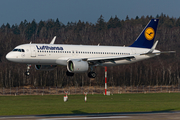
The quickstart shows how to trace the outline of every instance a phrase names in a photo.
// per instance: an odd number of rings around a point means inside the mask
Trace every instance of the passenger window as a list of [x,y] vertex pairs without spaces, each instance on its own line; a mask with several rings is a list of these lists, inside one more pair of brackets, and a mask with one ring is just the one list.
[[23,52],[25,52],[23,48],[22,51]]

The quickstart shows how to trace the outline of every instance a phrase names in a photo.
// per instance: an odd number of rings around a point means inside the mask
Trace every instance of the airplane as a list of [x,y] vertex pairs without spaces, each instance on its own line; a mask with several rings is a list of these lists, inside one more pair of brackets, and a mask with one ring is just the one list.
[[23,63],[27,64],[27,70],[25,74],[29,77],[29,72],[31,65],[31,64],[35,64],[35,68],[38,70],[52,70],[58,66],[58,65],[67,66],[67,70],[66,75],[69,76],[73,76],[75,72],[76,73],[80,73],[87,72],[90,68],[90,72],[88,73],[88,77],[90,78],[94,78],[98,75],[94,72],[93,73],[93,68],[97,66],[112,66],[132,63],[151,58],[159,55],[162,53],[173,53],[176,51],[168,51],[162,52],[158,50],[155,49],[157,45],[158,41],[157,40],[154,44],[154,40],[156,33],[157,27],[159,19],[151,19],[149,22],[137,38],[133,44],[127,47],[123,46],[102,46],[98,44],[99,45],[78,45],[58,44],[54,44],[56,37],[57,36],[54,37],[50,43],[51,44],[34,44],[36,43],[23,44],[16,47],[10,52],[6,55],[6,59],[13,62]]

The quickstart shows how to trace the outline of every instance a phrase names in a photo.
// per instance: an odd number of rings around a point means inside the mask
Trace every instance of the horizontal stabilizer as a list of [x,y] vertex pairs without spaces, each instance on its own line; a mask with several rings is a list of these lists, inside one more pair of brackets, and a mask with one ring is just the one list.
[[159,51],[161,52],[148,53],[150,52],[141,54],[139,55],[150,55],[155,54],[168,53],[176,53],[176,51],[161,51],[163,52]]
[[162,53],[176,53],[176,51],[161,51],[163,52],[159,52]]

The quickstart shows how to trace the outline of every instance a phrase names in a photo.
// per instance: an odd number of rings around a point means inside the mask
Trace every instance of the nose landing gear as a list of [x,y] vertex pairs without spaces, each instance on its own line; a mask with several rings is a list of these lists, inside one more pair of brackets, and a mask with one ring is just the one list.
[[32,64],[27,64],[27,71],[25,73],[26,76],[29,76],[30,74],[29,69],[30,71],[31,65]]

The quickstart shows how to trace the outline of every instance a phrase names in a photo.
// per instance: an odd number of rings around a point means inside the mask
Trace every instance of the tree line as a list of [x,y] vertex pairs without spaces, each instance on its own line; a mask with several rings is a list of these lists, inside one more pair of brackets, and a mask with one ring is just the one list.
[[[155,40],[159,40],[157,47],[157,49],[162,51],[175,50],[177,54],[163,54],[154,58],[131,64],[125,65],[121,65],[112,67],[108,67],[108,85],[116,86],[127,85],[172,85],[179,85],[180,81],[179,75],[180,61],[179,63],[180,55],[179,53],[180,49],[180,18],[174,18],[169,16],[162,13],[162,14],[155,17],[149,16],[143,16],[129,19],[128,15],[123,21],[116,16],[111,18],[106,22],[102,15],[98,18],[96,23],[85,22],[80,20],[77,22],[69,22],[65,25],[58,19],[54,20],[50,19],[46,21],[41,21],[38,23],[34,20],[31,22],[27,22],[27,20],[22,21],[19,25],[16,24],[11,26],[9,23],[0,27],[0,87],[12,87],[28,85],[39,86],[56,86],[60,87],[65,86],[86,86],[90,85],[92,81],[87,77],[87,73],[77,74],[73,77],[66,77],[66,66],[59,66],[52,71],[39,71],[35,69],[33,64],[30,71],[31,75],[27,77],[23,74],[26,70],[26,65],[24,64],[14,63],[10,62],[5,59],[5,55],[15,47],[15,46],[26,43],[49,43],[54,36],[58,36],[57,37],[55,44],[69,44],[98,45],[98,44],[102,45],[123,46],[123,45],[128,46],[132,44],[136,39],[143,29],[152,18],[158,18],[159,20],[156,37]],[[94,69],[98,76],[93,80],[93,85],[104,85],[104,67],[98,67]]]

